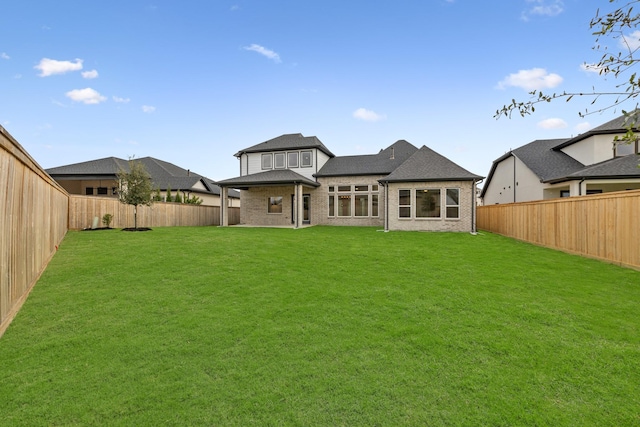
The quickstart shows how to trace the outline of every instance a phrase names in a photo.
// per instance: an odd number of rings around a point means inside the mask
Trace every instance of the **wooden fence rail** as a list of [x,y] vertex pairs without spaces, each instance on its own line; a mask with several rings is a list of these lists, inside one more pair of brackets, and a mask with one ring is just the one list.
[[[218,226],[220,222],[219,207],[215,206],[192,205],[186,204],[157,202],[150,206],[137,206],[137,227],[193,226]],[[117,228],[134,227],[134,210],[133,206],[122,204],[116,198],[88,196],[71,195],[69,210],[69,229],[81,229],[90,228],[95,217],[99,218],[98,227],[103,227],[102,218],[105,214],[111,214],[113,219],[110,227]],[[229,225],[239,224],[240,220],[240,208],[229,208]]]
[[547,247],[594,258],[632,268],[640,269],[640,190],[530,202],[484,206],[478,207],[477,216],[477,228]]
[[69,195],[52,179],[42,169],[7,131],[0,126],[0,221],[0,336],[1,336],[27,297],[67,232]]

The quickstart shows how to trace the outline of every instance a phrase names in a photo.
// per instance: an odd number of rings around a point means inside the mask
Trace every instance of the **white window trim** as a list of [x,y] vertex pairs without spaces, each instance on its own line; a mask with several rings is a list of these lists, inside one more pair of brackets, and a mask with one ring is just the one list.
[[[412,200],[414,202],[417,196],[417,192],[423,190],[439,190],[440,194],[440,215],[437,217],[417,217],[417,208],[415,212],[415,219],[419,221],[440,221],[444,219],[443,212],[443,205],[442,201],[443,193],[443,189],[434,187],[421,187],[419,188],[415,188],[415,194]],[[446,197],[446,190],[445,192],[445,199]],[[445,213],[446,216],[446,210]],[[445,202],[446,204],[446,199]]]
[[[449,220],[460,220],[461,218],[460,212],[461,210],[460,199],[461,193],[461,189],[457,187],[451,187],[449,188],[445,188],[445,192],[444,196],[445,200],[444,212],[445,214],[444,219]],[[457,190],[458,194],[458,204],[456,205],[448,205],[447,194],[446,194],[448,190]],[[457,207],[458,209],[458,216],[456,217],[448,217],[447,212],[447,208],[449,208],[450,207]]]
[[[413,199],[413,193],[412,189],[404,188],[399,188],[398,191],[398,207],[397,214],[398,220],[411,220],[413,217],[413,207],[412,203]],[[409,191],[409,205],[401,205],[400,202],[400,191]],[[408,217],[404,217],[400,216],[400,209],[403,208],[407,208],[405,207],[409,207],[409,215]]]
[[[288,152],[286,153],[287,167],[290,168],[299,168],[300,166],[300,156],[299,152],[295,151],[296,152]],[[295,154],[296,158],[296,164],[294,165],[290,164],[289,157],[289,156],[293,154]]]
[[[286,169],[287,165],[287,160],[286,156],[287,156],[285,152],[278,152],[273,154],[273,169]],[[277,156],[283,156],[283,159],[282,166],[278,166],[276,160]]]
[[[300,151],[300,167],[305,168],[309,167],[313,167],[313,151],[311,150],[302,150],[304,151]],[[309,153],[310,155],[310,164],[306,165],[303,160],[304,159],[304,155],[305,153]]]

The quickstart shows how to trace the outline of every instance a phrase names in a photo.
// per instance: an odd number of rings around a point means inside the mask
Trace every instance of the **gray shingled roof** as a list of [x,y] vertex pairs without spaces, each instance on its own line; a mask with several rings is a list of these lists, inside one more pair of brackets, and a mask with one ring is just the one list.
[[511,152],[526,165],[541,181],[545,181],[570,174],[584,168],[583,164],[561,151],[554,150],[555,147],[564,143],[567,139],[552,139],[548,140],[537,140],[516,149]]
[[[559,150],[563,148],[576,143],[589,137],[594,135],[613,134],[624,134],[626,131],[626,127],[631,123],[640,121],[640,111],[636,110],[637,111],[631,112],[627,115],[622,115],[614,119],[577,136],[567,140],[563,143],[556,146],[554,149]],[[637,131],[638,127],[636,124],[635,128]]]
[[608,160],[596,164],[585,167],[565,177],[558,177],[558,179],[548,181],[561,181],[569,179],[594,179],[603,178],[601,179],[614,178],[618,179],[625,178],[640,178],[640,156],[633,154]]
[[478,180],[484,178],[470,172],[443,156],[423,145],[420,149],[415,152],[404,162],[386,177],[380,180],[382,182],[407,182],[469,180]]
[[301,183],[309,186],[318,187],[320,184],[301,175],[291,170],[285,169],[281,170],[272,170],[233,178],[220,181],[216,181],[217,184],[224,187],[243,188],[255,186],[270,185],[288,185],[297,183]]
[[[219,195],[220,189],[213,180],[177,166],[171,163],[150,157],[134,159],[142,163],[151,177],[154,188],[166,191],[169,187],[173,190],[188,190]],[[129,171],[128,160],[113,157],[100,159],[46,169],[47,173],[57,180],[71,180],[99,178],[116,179],[116,175],[120,170]],[[207,190],[192,189],[200,180]],[[229,196],[235,198],[240,197],[238,192],[231,190]]]
[[316,136],[305,137],[300,133],[294,134],[285,134],[261,143],[239,151],[233,156],[237,157],[245,153],[250,153],[270,151],[278,151],[295,150],[316,148],[322,151],[330,157],[334,157],[334,155]]
[[385,175],[392,172],[418,150],[415,146],[404,140],[400,140],[385,149],[374,155],[342,156],[329,159],[325,164],[315,175],[316,177],[339,176],[372,175]]

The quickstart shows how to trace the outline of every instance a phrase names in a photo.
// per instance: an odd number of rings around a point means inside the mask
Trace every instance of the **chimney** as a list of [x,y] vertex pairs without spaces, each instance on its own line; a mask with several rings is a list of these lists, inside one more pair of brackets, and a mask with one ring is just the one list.
[[188,169],[187,172],[187,176],[190,176],[190,169]]

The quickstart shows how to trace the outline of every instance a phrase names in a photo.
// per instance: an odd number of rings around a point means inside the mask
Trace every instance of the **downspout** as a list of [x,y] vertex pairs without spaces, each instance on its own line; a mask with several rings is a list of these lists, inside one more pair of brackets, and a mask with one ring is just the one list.
[[585,180],[585,178],[582,178],[580,182],[579,183],[579,196],[583,195],[582,194],[582,184]]
[[389,231],[389,201],[388,203],[389,196],[388,198],[389,193],[388,182],[384,184],[385,192],[385,224],[384,231],[387,232]]

